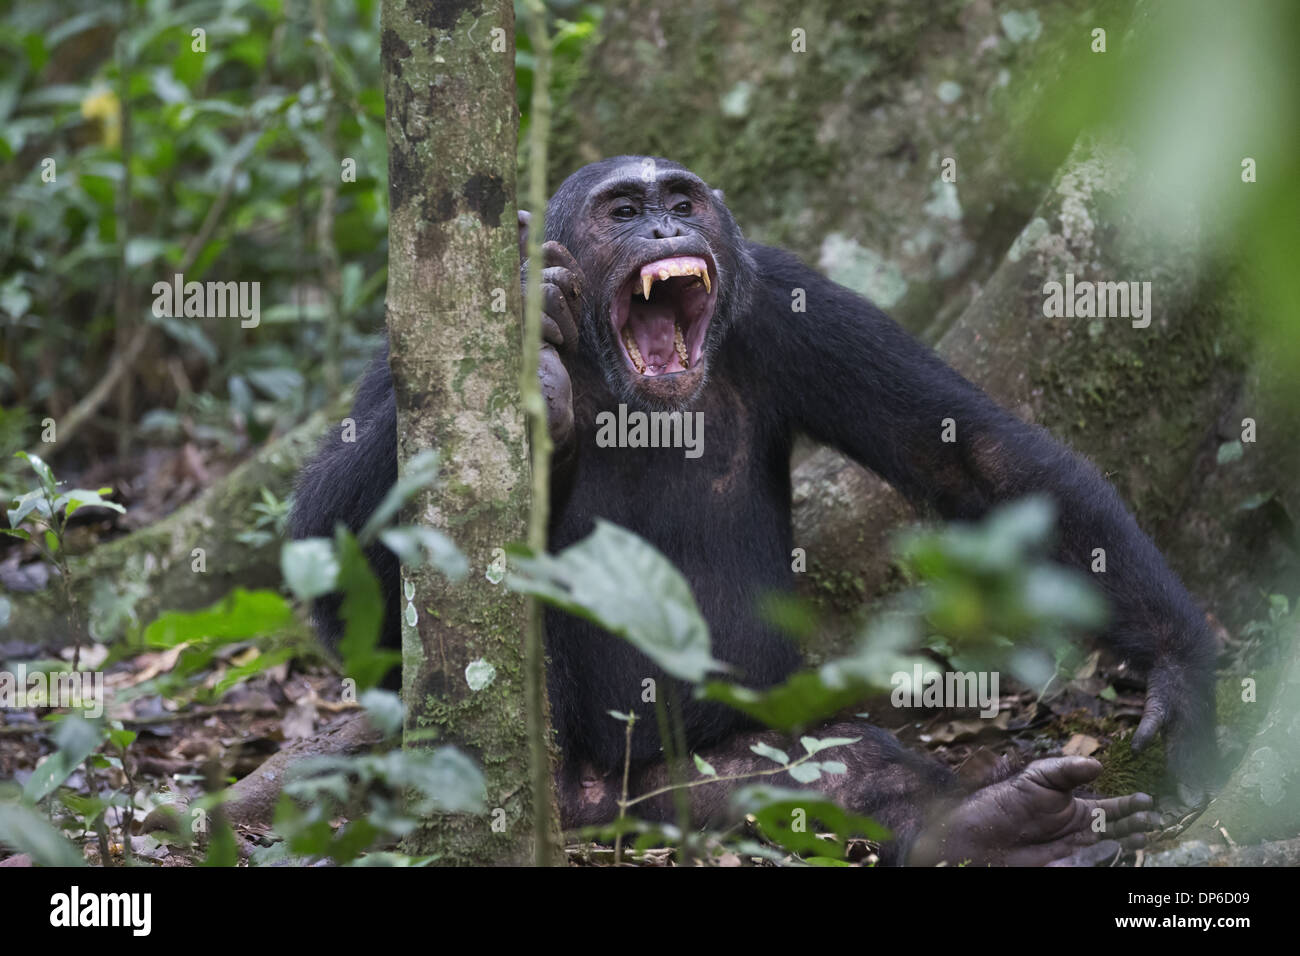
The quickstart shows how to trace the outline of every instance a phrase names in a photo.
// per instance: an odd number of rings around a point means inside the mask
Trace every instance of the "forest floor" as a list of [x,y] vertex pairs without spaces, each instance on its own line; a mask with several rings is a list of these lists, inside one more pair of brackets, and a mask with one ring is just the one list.
[[[102,845],[120,862],[127,833],[130,857],[157,865],[191,865],[202,853],[169,833],[150,814],[160,804],[198,800],[208,788],[245,778],[283,748],[316,738],[362,709],[341,696],[342,683],[326,656],[309,650],[259,670],[252,665],[261,652],[253,642],[226,643],[197,667],[178,667],[187,646],[159,649],[120,643],[81,647],[80,665],[104,673],[109,718],[137,735],[122,759],[91,776],[78,768],[67,780],[64,790],[84,799],[134,793],[131,816],[114,806],[104,816],[112,839],[105,845],[92,830],[68,831],[90,862],[100,862]],[[1127,745],[1142,712],[1142,684],[1095,652],[1067,679],[1040,692],[1003,686],[995,719],[948,709],[904,710],[890,706],[887,696],[865,702],[851,712],[891,729],[907,747],[932,754],[972,785],[983,779],[1002,761],[1020,765],[1034,759],[1064,754],[1097,757],[1106,766],[1095,787],[1104,796],[1144,789],[1160,796],[1164,767],[1158,747],[1138,758]],[[201,454],[193,444],[177,450],[143,452],[128,467],[104,464],[68,479],[89,486],[112,484],[129,506],[127,516],[84,516],[73,529],[73,546],[84,549],[164,517],[233,466],[229,456]],[[0,778],[24,784],[57,749],[47,710],[0,710]],[[51,584],[30,546],[13,541],[0,558],[0,581],[9,589],[30,589]],[[52,656],[51,650],[12,638],[0,641],[0,670]],[[610,849],[576,839],[566,848],[572,865],[605,865],[613,861]],[[1195,813],[1164,794],[1166,828],[1152,844],[1177,835]],[[244,852],[274,840],[269,820],[235,825]],[[1212,620],[1225,661],[1250,655],[1252,641],[1235,639]],[[627,858],[640,865],[676,865],[681,859],[673,849],[648,849]],[[871,843],[851,840],[844,855],[848,862],[868,865],[875,859]],[[712,860],[717,866],[763,864],[763,859],[719,852]],[[23,856],[13,854],[0,865],[23,865]],[[1122,862],[1141,865],[1141,849]],[[75,650],[65,647],[58,656],[69,662]]]

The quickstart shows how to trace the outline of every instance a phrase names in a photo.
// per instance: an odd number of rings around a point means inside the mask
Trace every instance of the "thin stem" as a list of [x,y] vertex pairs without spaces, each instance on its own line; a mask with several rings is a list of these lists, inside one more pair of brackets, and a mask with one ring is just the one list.
[[707,777],[697,780],[680,783],[671,783],[641,795],[629,801],[620,801],[620,808],[625,809],[648,799],[676,790],[686,790],[703,785],[737,781],[778,774],[807,761],[814,755],[806,754],[784,765],[779,765],[766,770],[716,777]]
[[[121,25],[117,47],[120,113],[121,159],[123,173],[115,209],[117,223],[118,269],[115,302],[115,347],[123,353],[131,342],[131,329],[135,324],[127,254],[131,236],[132,196],[132,143],[131,72],[128,58],[131,2],[123,0],[121,7]],[[120,427],[117,437],[117,452],[119,459],[126,456],[131,442],[132,379],[125,375],[117,383],[117,417]]]
[[[533,215],[528,235],[527,256],[532,267],[527,270],[524,318],[521,398],[529,429],[531,449],[532,497],[528,528],[528,545],[535,555],[546,550],[549,519],[549,481],[552,446],[538,375],[542,331],[541,271],[545,228],[547,144],[550,121],[549,85],[550,47],[543,0],[528,0],[529,31],[534,55],[534,76],[531,111],[528,199]],[[546,701],[542,610],[535,598],[529,598],[525,640],[525,685],[533,802],[535,864],[544,867],[556,863],[558,849],[552,845],[551,807],[552,779]]]
[[[619,803],[618,821],[621,822],[625,818],[629,785],[632,738],[636,717],[635,712],[629,712],[625,734],[625,754],[622,783],[621,796]],[[616,836],[614,851],[614,865],[620,865],[623,835],[621,826]]]

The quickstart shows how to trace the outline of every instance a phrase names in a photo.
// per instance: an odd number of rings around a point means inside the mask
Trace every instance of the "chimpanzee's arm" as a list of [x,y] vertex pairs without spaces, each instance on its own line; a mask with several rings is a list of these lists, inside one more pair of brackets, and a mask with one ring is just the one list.
[[[1213,642],[1202,613],[1097,469],[1037,428],[1009,414],[865,300],[820,276],[781,250],[752,247],[764,280],[766,303],[755,308],[753,333],[743,336],[748,351],[774,381],[793,425],[818,440],[833,445],[882,476],[915,503],[930,506],[946,517],[968,519],[981,515],[994,504],[1037,492],[1050,494],[1058,506],[1060,559],[1086,569],[1094,547],[1106,550],[1107,571],[1094,577],[1112,604],[1112,623],[1103,638],[1111,648],[1148,672],[1148,703],[1133,744],[1140,748],[1164,727],[1171,763],[1180,780],[1193,787],[1202,786],[1213,735]],[[791,311],[794,288],[806,290],[806,313]],[[942,441],[945,418],[955,423],[955,441]]]

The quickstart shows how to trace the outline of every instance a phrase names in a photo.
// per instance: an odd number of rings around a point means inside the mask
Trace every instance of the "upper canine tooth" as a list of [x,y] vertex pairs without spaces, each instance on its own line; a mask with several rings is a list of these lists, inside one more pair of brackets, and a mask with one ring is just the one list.
[[702,278],[706,289],[706,293],[711,293],[711,284],[707,268],[701,270],[701,278]]
[[648,301],[653,281],[653,276],[649,274],[642,274],[643,297]]

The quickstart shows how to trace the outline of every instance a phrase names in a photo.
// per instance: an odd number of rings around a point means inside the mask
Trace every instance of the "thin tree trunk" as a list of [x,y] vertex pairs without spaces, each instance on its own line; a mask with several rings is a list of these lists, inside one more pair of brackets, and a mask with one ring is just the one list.
[[399,469],[417,453],[434,447],[441,452],[440,486],[417,496],[409,517],[448,532],[471,560],[469,579],[451,585],[432,570],[402,571],[405,745],[454,743],[479,761],[487,780],[488,812],[480,816],[442,814],[431,819],[407,841],[411,852],[436,854],[444,864],[519,864],[534,860],[533,801],[554,799],[551,793],[536,794],[530,778],[525,712],[524,599],[504,589],[504,546],[525,539],[530,499],[528,445],[520,396],[521,348],[519,261],[514,197],[517,140],[512,5],[498,0],[470,9],[385,0],[380,21],[389,149],[390,249],[387,313],[398,414]]

